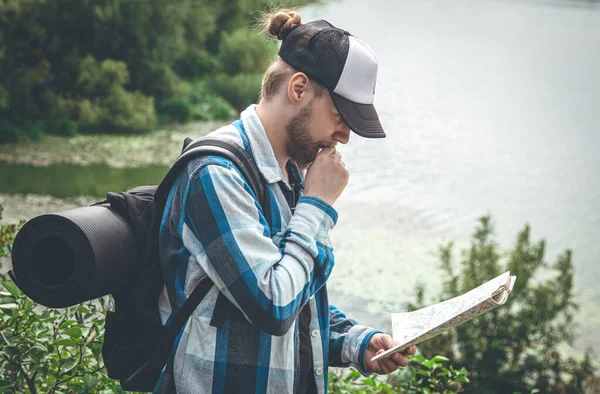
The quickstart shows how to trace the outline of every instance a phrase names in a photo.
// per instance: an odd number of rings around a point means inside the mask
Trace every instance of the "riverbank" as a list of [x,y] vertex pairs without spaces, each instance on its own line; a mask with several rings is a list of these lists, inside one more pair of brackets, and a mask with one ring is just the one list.
[[228,121],[208,121],[172,125],[152,132],[141,134],[123,134],[79,135],[71,138],[49,135],[44,135],[41,141],[29,141],[17,143],[0,144],[0,162],[15,164],[25,164],[37,166],[47,166],[59,163],[67,163],[79,165],[104,164],[116,168],[132,168],[150,165],[162,165],[169,166],[177,157],[181,149],[184,137],[198,138],[228,123]]

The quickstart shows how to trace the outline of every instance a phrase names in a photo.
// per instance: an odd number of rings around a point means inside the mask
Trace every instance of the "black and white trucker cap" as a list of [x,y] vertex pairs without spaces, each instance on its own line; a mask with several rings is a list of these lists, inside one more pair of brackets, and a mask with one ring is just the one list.
[[293,68],[304,73],[310,78],[325,86],[329,91],[333,102],[342,119],[351,130],[361,136],[369,138],[382,138],[386,136],[373,103],[374,99],[378,67],[377,60],[372,50],[363,42],[346,31],[338,28],[323,20],[298,25],[282,42],[279,51],[279,56]]

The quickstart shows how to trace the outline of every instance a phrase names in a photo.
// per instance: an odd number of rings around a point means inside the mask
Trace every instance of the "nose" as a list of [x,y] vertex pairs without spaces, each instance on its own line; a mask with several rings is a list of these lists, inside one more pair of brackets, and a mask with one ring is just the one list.
[[334,134],[334,139],[339,142],[339,143],[344,144],[348,143],[350,138],[350,130],[348,126],[344,123],[342,123],[340,127]]

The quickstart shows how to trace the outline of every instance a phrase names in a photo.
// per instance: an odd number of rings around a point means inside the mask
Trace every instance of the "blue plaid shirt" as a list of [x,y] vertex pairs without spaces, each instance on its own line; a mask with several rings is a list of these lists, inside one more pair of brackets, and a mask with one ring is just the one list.
[[[293,393],[298,385],[299,355],[298,314],[309,303],[311,315],[309,327],[316,384],[319,394],[327,391],[328,366],[354,366],[366,374],[364,359],[369,340],[376,331],[348,318],[334,306],[329,304],[325,284],[334,266],[334,255],[328,234],[337,221],[337,211],[325,202],[312,196],[300,196],[294,212],[288,207],[283,188],[290,190],[253,105],[241,113],[241,119],[210,134],[211,138],[221,139],[242,146],[254,159],[269,188],[271,220],[266,220],[257,198],[236,167],[226,159],[214,156],[193,159],[180,175],[171,190],[160,229],[159,248],[165,285],[159,301],[159,309],[163,323],[168,322],[173,311],[179,309],[199,282],[208,276],[214,284],[177,337],[173,353],[173,379],[167,379],[163,373],[154,392],[203,393]],[[290,176],[304,182],[301,174],[295,166]]]

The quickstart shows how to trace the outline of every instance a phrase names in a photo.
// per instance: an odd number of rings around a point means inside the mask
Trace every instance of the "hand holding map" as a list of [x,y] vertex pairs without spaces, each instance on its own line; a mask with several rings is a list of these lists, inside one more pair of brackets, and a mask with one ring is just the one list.
[[392,335],[396,346],[372,358],[372,361],[391,356],[392,354],[424,341],[474,318],[485,312],[505,303],[513,288],[516,278],[507,271],[501,275],[462,295],[412,312],[398,313],[392,313]]

